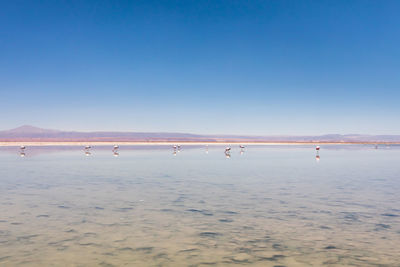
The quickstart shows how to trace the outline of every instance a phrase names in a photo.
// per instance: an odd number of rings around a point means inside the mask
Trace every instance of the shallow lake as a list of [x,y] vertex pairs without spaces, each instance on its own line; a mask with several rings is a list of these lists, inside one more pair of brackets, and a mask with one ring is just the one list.
[[17,147],[0,148],[0,266],[213,266],[240,265],[265,266],[400,266],[400,146],[394,146],[348,145],[326,145],[321,147],[318,160],[314,146],[272,146],[248,146],[242,152],[238,146],[233,146],[229,156],[224,154],[224,146],[182,146],[181,150],[174,152],[171,146],[144,146],[120,147],[117,155],[108,147],[94,147],[86,154],[81,147],[27,147],[24,158]]

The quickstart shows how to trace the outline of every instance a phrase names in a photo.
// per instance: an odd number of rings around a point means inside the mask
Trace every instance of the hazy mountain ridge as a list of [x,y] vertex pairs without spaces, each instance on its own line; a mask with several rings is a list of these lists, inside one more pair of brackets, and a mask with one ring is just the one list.
[[400,142],[400,135],[371,135],[349,134],[345,135],[335,134],[329,134],[317,136],[293,136],[285,135],[263,136],[229,135],[202,135],[186,133],[152,132],[101,132],[103,131],[89,132],[63,131],[57,130],[44,129],[28,125],[26,125],[13,129],[4,131],[0,131],[0,141],[90,141],[178,141],[189,141],[216,142],[231,141],[264,142]]

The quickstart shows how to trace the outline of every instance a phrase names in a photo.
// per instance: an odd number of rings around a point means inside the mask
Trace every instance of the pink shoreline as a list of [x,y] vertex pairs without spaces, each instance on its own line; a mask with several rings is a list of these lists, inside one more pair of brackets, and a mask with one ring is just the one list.
[[1,142],[0,140],[0,147],[15,146],[22,146],[20,145],[29,146],[84,146],[86,145],[97,146],[124,145],[172,145],[176,144],[185,145],[230,145],[234,144],[249,145],[315,145],[319,144],[328,145],[353,145],[357,144],[376,145],[395,145],[400,144],[400,142],[259,142],[256,141],[252,142],[247,141],[242,142],[238,141],[225,142],[227,141],[215,142],[199,142],[177,141],[167,141],[133,142],[109,141],[105,142],[99,141],[89,141],[67,142],[59,141],[61,142],[48,141],[44,142],[30,141],[13,141]]

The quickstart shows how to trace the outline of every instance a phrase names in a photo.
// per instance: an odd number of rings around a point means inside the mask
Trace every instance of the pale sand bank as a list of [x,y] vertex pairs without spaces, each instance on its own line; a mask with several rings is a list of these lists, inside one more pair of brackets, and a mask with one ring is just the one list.
[[112,146],[116,145],[123,146],[131,146],[135,145],[142,146],[163,146],[178,145],[189,145],[191,146],[208,145],[263,145],[267,146],[272,145],[363,145],[361,144],[370,145],[399,145],[400,142],[236,142],[238,141],[230,142],[174,142],[170,141],[166,142],[95,142],[91,141],[83,142],[84,141],[78,142],[30,142],[17,141],[13,142],[0,142],[0,147],[21,146],[76,146]]

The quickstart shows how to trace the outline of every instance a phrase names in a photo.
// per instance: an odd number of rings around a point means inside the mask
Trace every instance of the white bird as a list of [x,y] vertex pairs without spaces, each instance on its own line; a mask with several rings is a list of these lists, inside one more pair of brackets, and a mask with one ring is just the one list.
[[89,150],[91,147],[92,146],[87,146],[89,145],[85,146],[85,150]]
[[120,148],[118,147],[120,146],[116,145],[114,146],[114,150],[116,150]]
[[25,146],[21,145],[20,148],[21,150],[25,150],[27,148]]
[[238,146],[242,149],[244,149],[246,147],[242,145]]
[[230,152],[231,148],[232,147],[226,147],[225,150],[225,152]]

